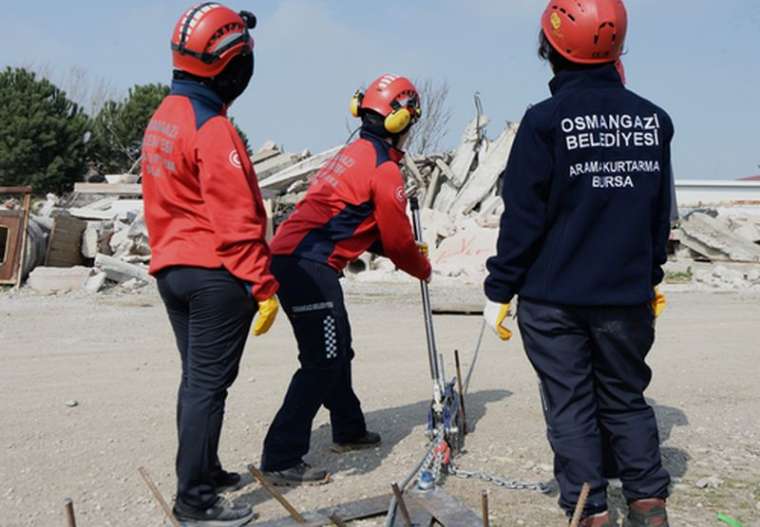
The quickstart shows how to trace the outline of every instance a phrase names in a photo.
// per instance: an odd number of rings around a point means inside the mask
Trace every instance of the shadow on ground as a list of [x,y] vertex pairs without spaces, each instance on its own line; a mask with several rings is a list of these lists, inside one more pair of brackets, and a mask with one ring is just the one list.
[[[368,429],[382,433],[383,441],[380,447],[375,449],[339,455],[328,450],[332,442],[330,426],[326,424],[313,431],[311,441],[311,449],[306,460],[328,470],[334,475],[347,476],[358,476],[371,473],[380,466],[398,444],[414,432],[419,434],[419,456],[424,455],[423,448],[427,441],[423,433],[431,401],[426,400],[407,405],[368,412],[365,416]],[[486,415],[489,404],[505,400],[513,394],[505,390],[484,390],[468,394],[466,400],[467,419],[471,431],[475,430],[478,422]],[[240,496],[236,501],[256,506],[271,498],[262,488],[258,487],[251,492]],[[414,461],[410,461],[409,466],[399,467],[399,478],[406,476],[405,472],[411,470],[417,461],[415,453]],[[278,489],[284,494],[293,489],[282,487]]]

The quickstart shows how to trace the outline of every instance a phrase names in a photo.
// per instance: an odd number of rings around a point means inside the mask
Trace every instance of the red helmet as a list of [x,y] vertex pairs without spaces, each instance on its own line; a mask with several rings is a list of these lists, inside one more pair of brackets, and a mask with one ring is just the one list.
[[627,13],[622,0],[550,0],[542,18],[542,28],[546,37],[555,49],[569,61],[582,64],[596,64],[616,61],[622,55],[627,28]]
[[374,81],[365,92],[357,91],[351,103],[351,113],[356,117],[360,116],[362,110],[372,110],[385,118],[385,126],[387,131],[395,134],[403,132],[406,128],[417,121],[421,116],[420,96],[414,84],[408,78],[387,74]]
[[248,30],[255,25],[255,17],[247,12],[239,14],[219,3],[207,2],[191,8],[184,13],[175,26],[172,38],[173,63],[175,68],[200,77],[214,77],[223,71],[229,62],[238,55],[252,52],[254,44]]

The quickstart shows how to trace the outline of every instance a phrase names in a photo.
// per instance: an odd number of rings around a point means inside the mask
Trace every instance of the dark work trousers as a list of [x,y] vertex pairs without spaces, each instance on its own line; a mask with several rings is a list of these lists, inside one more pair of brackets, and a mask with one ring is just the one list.
[[176,339],[182,362],[182,376],[178,394],[177,423],[179,444],[176,461],[178,484],[177,499],[189,507],[203,509],[210,507],[217,497],[211,478],[222,469],[218,456],[218,449],[228,389],[237,377],[240,361],[254,315],[257,308],[248,286],[223,269],[205,269],[190,267],[173,267],[158,274],[158,288],[167,310]]
[[283,403],[267,433],[262,454],[262,469],[266,471],[286,470],[300,463],[308,451],[313,420],[322,405],[329,410],[332,428],[332,437],[335,442],[349,442],[366,434],[366,426],[360,403],[352,387],[351,374],[351,361],[354,355],[351,345],[351,330],[338,273],[326,265],[296,257],[274,256],[271,270],[281,285],[278,295],[281,303],[291,323],[298,344],[300,368],[293,376]]
[[585,513],[591,515],[607,510],[606,495],[607,477],[620,477],[626,499],[667,498],[670,478],[662,466],[658,431],[654,411],[647,403],[643,394],[651,379],[651,371],[644,361],[654,342],[654,316],[650,305],[627,307],[574,307],[553,305],[520,299],[517,314],[519,327],[527,354],[539,377],[548,438],[555,455],[554,470],[560,489],[560,506],[571,515],[585,481],[592,486]]

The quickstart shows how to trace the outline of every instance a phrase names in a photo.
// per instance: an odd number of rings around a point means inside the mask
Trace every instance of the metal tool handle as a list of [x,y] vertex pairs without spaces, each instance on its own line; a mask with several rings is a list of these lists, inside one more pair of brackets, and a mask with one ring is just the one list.
[[[436,345],[432,311],[428,283],[424,280],[420,280],[425,325],[431,377],[434,383],[434,397],[435,403],[440,405],[443,398],[443,381]],[[409,199],[413,220],[413,229],[415,238],[418,243],[424,243],[422,237],[422,228],[418,197],[412,197]]]

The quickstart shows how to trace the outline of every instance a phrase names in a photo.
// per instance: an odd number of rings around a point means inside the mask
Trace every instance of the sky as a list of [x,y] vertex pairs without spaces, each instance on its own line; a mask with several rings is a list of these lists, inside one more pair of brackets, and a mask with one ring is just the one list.
[[[320,151],[343,142],[353,121],[347,112],[352,93],[385,72],[450,84],[451,128],[443,146],[455,147],[467,122],[474,117],[473,93],[480,92],[486,114],[491,118],[489,136],[498,136],[505,121],[519,121],[528,106],[547,98],[550,69],[536,57],[537,35],[545,0],[229,0],[230,7],[255,11],[260,23],[253,33],[256,45],[256,72],[250,88],[229,110],[255,147],[270,139],[292,151]],[[736,179],[760,174],[760,6],[757,0],[628,0],[629,26],[625,63],[630,88],[668,111],[677,127],[673,150],[675,174],[679,179]],[[171,81],[170,33],[179,15],[194,2],[186,0],[73,1],[29,0],[4,10],[0,46],[0,64],[31,67],[43,71],[64,87],[71,87],[72,69],[86,73],[86,85],[106,84],[116,95],[124,95],[131,85]]]

